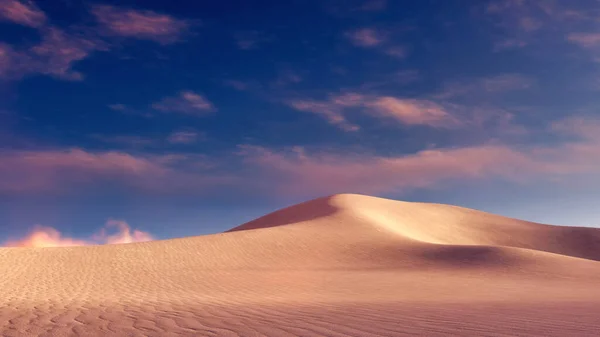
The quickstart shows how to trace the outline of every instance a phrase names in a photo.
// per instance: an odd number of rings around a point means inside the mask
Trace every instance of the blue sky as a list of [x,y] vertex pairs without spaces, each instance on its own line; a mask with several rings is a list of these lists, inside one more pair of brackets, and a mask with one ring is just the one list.
[[361,193],[398,199],[455,204],[540,222],[581,226],[597,226],[600,179],[600,4],[596,1],[495,0],[474,2],[357,0],[353,1],[147,1],[142,4],[132,1],[51,1],[0,0],[0,242],[20,240],[39,232],[54,240],[81,240],[98,243],[136,240],[134,230],[158,239],[219,232],[283,206],[316,197],[343,192]]

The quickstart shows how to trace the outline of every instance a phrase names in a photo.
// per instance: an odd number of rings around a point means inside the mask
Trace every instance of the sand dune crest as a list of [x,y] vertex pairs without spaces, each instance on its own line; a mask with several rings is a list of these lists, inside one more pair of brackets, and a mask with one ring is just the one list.
[[[581,335],[600,326],[593,311],[600,302],[600,229],[570,228],[531,223],[453,206],[395,201],[359,195],[344,194],[314,200],[277,211],[221,234],[131,244],[79,247],[43,248],[0,248],[0,336],[72,335],[157,336],[384,336],[453,334],[480,335],[484,331],[499,335]],[[489,321],[490,314],[500,321]],[[460,309],[459,304],[473,309]]]

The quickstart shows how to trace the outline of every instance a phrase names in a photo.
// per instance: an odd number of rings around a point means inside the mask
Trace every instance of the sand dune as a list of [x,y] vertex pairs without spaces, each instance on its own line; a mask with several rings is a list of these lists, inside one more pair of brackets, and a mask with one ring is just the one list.
[[447,205],[402,202],[357,195],[338,195],[307,202],[278,211],[220,234],[169,240],[118,245],[50,248],[0,248],[0,336],[314,336],[495,335],[594,336],[600,331],[597,309],[600,303],[600,229],[563,227],[537,224]]

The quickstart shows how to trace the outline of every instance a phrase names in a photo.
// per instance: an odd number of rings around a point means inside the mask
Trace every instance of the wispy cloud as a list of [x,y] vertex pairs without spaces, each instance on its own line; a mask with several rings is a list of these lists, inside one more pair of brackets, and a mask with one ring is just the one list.
[[385,42],[386,38],[384,33],[374,28],[362,28],[356,30],[350,31],[345,33],[345,37],[354,45],[360,47],[367,48],[371,48],[379,46]]
[[246,82],[238,80],[225,80],[224,79],[223,84],[227,86],[235,89],[239,91],[245,91],[249,89],[250,88],[250,84]]
[[[253,195],[314,195],[342,192],[374,193],[399,192],[412,189],[433,188],[450,181],[464,181],[499,178],[515,182],[543,181],[567,179],[581,175],[597,175],[600,162],[600,120],[582,117],[556,121],[546,131],[557,141],[551,144],[533,143],[524,146],[497,141],[482,144],[451,147],[431,147],[417,152],[383,155],[371,153],[300,147],[286,148],[270,148],[248,145],[240,146],[234,157],[214,158],[189,154],[174,153],[159,155],[136,155],[119,151],[103,152],[91,152],[83,150],[0,151],[0,193],[4,195],[33,195],[64,193],[83,193],[92,190],[96,193],[105,185],[122,186],[130,193],[141,192],[147,195],[161,195],[167,193],[208,195],[223,190],[252,191]],[[354,106],[362,102],[362,98],[348,96],[337,99],[339,105]],[[399,118],[406,120],[402,106]]]
[[69,237],[65,236],[57,230],[51,227],[43,226],[35,226],[33,230],[25,237],[20,239],[7,241],[2,245],[8,247],[35,247],[39,248],[54,247],[80,246],[129,243],[150,241],[154,239],[149,233],[136,229],[132,229],[127,222],[120,220],[109,220],[100,230],[89,239],[82,239]]
[[597,135],[600,130],[600,122],[589,128],[590,120],[572,122],[563,121],[555,125],[567,124],[571,126],[567,129],[578,136],[575,140],[570,140],[555,146],[534,145],[518,147],[501,144],[487,144],[463,147],[426,149],[413,154],[383,156],[364,154],[342,154],[338,151],[308,151],[301,147],[274,150],[257,146],[241,145],[240,152],[247,164],[261,167],[265,177],[278,177],[278,182],[269,184],[278,194],[289,195],[318,195],[348,192],[375,194],[407,191],[417,189],[437,187],[447,182],[456,181],[467,181],[498,178],[519,183],[528,183],[536,181],[554,181],[583,174],[598,174],[597,168],[600,163],[600,139]]
[[0,19],[35,28],[43,26],[47,20],[45,13],[40,10],[32,1],[24,0],[0,0]]
[[280,71],[276,79],[271,82],[271,85],[277,87],[283,87],[285,86],[299,83],[303,81],[303,77],[297,72],[293,70],[289,69],[285,69],[285,70]]
[[87,58],[92,52],[100,50],[106,50],[106,45],[102,42],[68,34],[56,28],[49,28],[43,32],[43,38],[41,43],[31,48],[29,53],[32,69],[29,70],[69,80],[82,80],[83,74],[72,69],[72,65],[76,62]]
[[366,107],[374,114],[395,119],[405,125],[426,125],[434,127],[452,127],[460,124],[460,121],[454,117],[442,106],[432,101],[415,99],[401,99],[393,97],[384,96],[365,103]]
[[568,40],[585,48],[594,48],[600,46],[600,33],[573,33],[568,36]]
[[222,172],[209,173],[200,169],[210,167],[207,157],[193,154],[177,154],[169,153],[160,155],[134,154],[121,151],[105,151],[93,152],[80,149],[63,149],[59,150],[0,151],[0,194],[18,195],[23,194],[60,194],[81,193],[95,188],[100,189],[107,183],[114,183],[131,191],[143,191],[157,193],[169,193],[173,191],[188,192],[215,187],[229,181],[231,177]]
[[270,40],[262,32],[256,31],[239,31],[234,34],[234,38],[235,42],[239,49],[244,50],[249,50],[258,48],[259,44]]
[[181,131],[177,131],[172,133],[168,136],[167,141],[172,144],[191,144],[197,142],[202,136],[201,134],[195,131],[187,130],[183,130]]
[[390,47],[384,50],[385,54],[396,58],[400,58],[400,59],[404,58],[408,55],[408,51],[406,47],[398,46],[393,46],[395,47]]
[[293,108],[299,111],[315,113],[326,119],[329,123],[338,127],[346,131],[357,131],[361,128],[359,126],[351,123],[347,120],[344,114],[343,107],[339,106],[335,103],[326,101],[304,100],[292,100],[286,103]]
[[493,19],[494,25],[505,33],[495,43],[494,51],[525,47],[529,45],[542,43],[550,37],[551,41],[556,41],[556,36],[569,36],[574,33],[573,29],[583,23],[595,23],[598,7],[589,3],[584,10],[576,6],[580,3],[574,2],[545,1],[498,0],[485,3],[483,7],[485,15]]
[[501,74],[482,78],[450,82],[445,84],[441,92],[434,95],[437,99],[448,99],[467,96],[474,97],[479,97],[483,95],[496,94],[513,91],[527,90],[533,86],[535,82],[532,78],[519,74]]
[[326,119],[330,124],[335,125],[346,131],[358,131],[360,127],[347,121],[346,115],[351,109],[373,117],[393,119],[405,125],[425,125],[433,127],[452,127],[461,123],[440,105],[432,101],[417,99],[406,99],[387,96],[380,96],[355,93],[346,93],[338,95],[330,95],[326,101],[304,100],[291,100],[287,102],[289,106],[300,111],[311,112],[319,115]]
[[172,16],[147,10],[138,10],[127,8],[122,8],[106,5],[98,5],[93,7],[92,12],[98,22],[100,23],[106,34],[134,38],[149,40],[164,44],[168,44],[178,42],[191,26],[187,21],[178,19]]
[[204,115],[209,112],[215,111],[216,109],[213,104],[201,95],[192,91],[186,90],[180,92],[177,96],[167,97],[164,98],[160,101],[152,104],[152,108],[162,112],[168,112],[192,115]]
[[397,44],[390,39],[389,32],[384,30],[372,27],[364,27],[359,29],[348,31],[344,33],[344,37],[354,46],[369,49],[375,50],[381,53],[395,58],[402,59],[407,57],[409,53],[409,50],[406,46]]
[[156,140],[151,138],[135,135],[115,135],[109,136],[98,134],[94,134],[89,137],[105,143],[110,144],[123,146],[129,148],[140,148],[149,146],[155,144]]
[[40,29],[43,38],[39,44],[23,49],[16,50],[12,47],[5,44],[0,46],[0,77],[16,79],[35,74],[43,74],[66,80],[79,80],[83,79],[83,74],[77,71],[72,69],[75,63],[89,57],[94,51],[106,50],[106,45],[101,41],[87,38],[82,36],[73,35],[54,27],[45,27]]

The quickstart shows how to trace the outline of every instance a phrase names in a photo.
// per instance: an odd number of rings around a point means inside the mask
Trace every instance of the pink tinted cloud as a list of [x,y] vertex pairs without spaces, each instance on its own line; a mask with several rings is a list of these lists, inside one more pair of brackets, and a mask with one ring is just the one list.
[[180,131],[177,131],[172,133],[168,136],[167,141],[172,144],[191,144],[197,142],[201,136],[198,132],[194,131],[184,130]]
[[501,175],[507,176],[515,172],[517,168],[529,168],[534,164],[524,155],[507,147],[490,145],[453,149],[438,149],[421,151],[416,154],[387,157],[372,155],[341,155],[327,152],[323,153],[309,154],[299,147],[289,151],[276,151],[259,147],[243,147],[243,152],[248,162],[262,167],[269,176],[280,180],[276,187],[279,194],[305,195],[317,193],[324,194],[344,192],[381,193],[431,187],[451,179],[470,179]]
[[326,101],[306,100],[291,100],[286,103],[296,110],[315,113],[323,117],[331,124],[337,126],[346,131],[356,131],[361,129],[347,120],[346,115],[351,108],[373,117],[393,119],[404,125],[425,125],[433,127],[455,127],[461,123],[442,106],[432,101],[417,99],[404,99],[388,96],[376,96],[357,93],[346,93],[338,95],[330,95]]
[[168,112],[192,115],[202,115],[217,110],[211,102],[201,95],[192,91],[186,90],[181,92],[176,96],[166,97],[159,101],[152,104],[152,108],[162,112]]
[[9,75],[14,69],[14,63],[16,60],[17,55],[11,46],[4,44],[0,43],[0,77],[5,77]]
[[242,146],[240,152],[247,164],[259,167],[277,193],[287,195],[306,195],[354,192],[374,194],[435,187],[448,181],[499,178],[511,181],[525,183],[529,181],[549,179],[553,180],[580,174],[598,174],[597,168],[600,167],[600,137],[596,136],[600,131],[600,123],[588,128],[578,120],[566,129],[571,133],[579,135],[577,140],[565,142],[555,146],[538,146],[517,147],[504,144],[492,144],[452,148],[441,148],[424,150],[411,154],[392,156],[383,156],[363,154],[340,154],[333,152],[317,152],[309,153],[300,147],[284,150],[276,150],[254,146]]
[[91,39],[81,36],[73,35],[54,27],[46,27],[39,30],[42,36],[41,42],[28,48],[17,50],[5,44],[0,44],[0,76],[11,79],[18,78],[35,74],[43,74],[66,80],[79,80],[83,79],[83,74],[73,69],[73,65],[77,62],[89,57],[93,52],[101,50],[106,50],[106,45],[100,41]]
[[10,247],[55,247],[78,246],[88,245],[88,241],[65,237],[57,230],[51,227],[37,226],[27,236],[21,239],[8,241],[3,244],[3,246]]
[[149,233],[135,229],[131,229],[126,221],[110,219],[106,224],[99,232],[92,237],[93,242],[98,242],[102,244],[118,244],[140,242],[152,241],[153,237]]
[[346,32],[345,36],[350,42],[356,46],[360,47],[369,48],[375,47],[380,45],[385,42],[385,37],[383,33],[374,28],[362,28],[352,31]]
[[86,58],[95,51],[102,50],[106,50],[105,44],[99,41],[68,34],[56,28],[49,28],[43,32],[43,38],[41,43],[31,48],[28,53],[32,59],[32,64],[34,67],[29,71],[37,72],[69,80],[80,80],[84,77],[81,73],[72,69],[73,63],[80,61]]
[[400,46],[396,46],[385,49],[384,53],[388,55],[397,58],[402,59],[408,56],[408,51],[406,47]]
[[0,190],[7,192],[17,193],[35,191],[39,192],[59,190],[67,188],[71,185],[84,185],[99,180],[122,180],[141,183],[145,181],[152,181],[168,174],[169,169],[152,158],[138,157],[120,152],[91,153],[78,149],[73,149],[64,151],[54,150],[42,151],[12,151],[0,153]]
[[592,48],[600,46],[600,33],[573,33],[568,36],[568,40],[585,48]]
[[133,38],[150,40],[164,44],[174,43],[181,39],[182,35],[189,29],[189,23],[184,20],[180,20],[168,15],[146,10],[137,10],[106,5],[98,5],[91,10],[96,19],[102,26],[107,34]]
[[0,194],[17,195],[42,194],[72,194],[92,192],[109,184],[113,188],[124,188],[128,191],[159,194],[182,193],[197,193],[206,192],[235,181],[235,177],[226,172],[216,171],[207,171],[215,166],[214,162],[205,156],[194,154],[168,154],[154,155],[132,154],[120,151],[91,152],[80,149],[69,149],[67,150],[6,151],[0,151]]
[[80,239],[63,236],[59,231],[51,227],[43,226],[35,226],[33,230],[25,237],[17,240],[9,240],[2,245],[8,247],[35,247],[39,248],[52,247],[84,246],[93,245],[117,244],[152,241],[153,237],[149,233],[136,229],[132,229],[125,221],[119,220],[109,220],[104,227],[100,229],[98,233],[94,234],[91,239]]
[[326,102],[311,100],[292,100],[286,103],[296,110],[306,112],[314,113],[326,119],[329,123],[338,127],[345,131],[358,131],[360,127],[349,122],[346,118],[343,112],[344,105],[334,102]]
[[458,125],[461,123],[456,119],[443,107],[436,103],[427,100],[405,99],[400,99],[393,97],[379,97],[367,103],[369,110],[381,116],[393,118],[406,125],[426,125],[434,127],[449,127]]
[[0,19],[35,28],[43,26],[46,21],[46,16],[32,1],[24,0],[0,0]]
[[446,83],[441,91],[433,96],[436,98],[446,100],[464,97],[477,97],[495,95],[510,92],[527,90],[534,86],[535,80],[523,75],[514,73],[510,74],[503,74],[487,77]]

